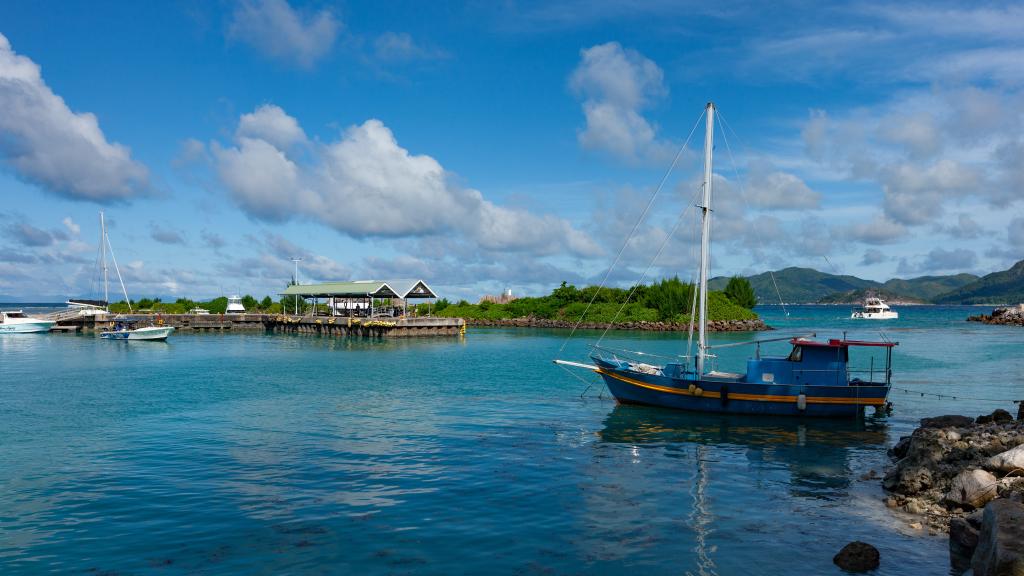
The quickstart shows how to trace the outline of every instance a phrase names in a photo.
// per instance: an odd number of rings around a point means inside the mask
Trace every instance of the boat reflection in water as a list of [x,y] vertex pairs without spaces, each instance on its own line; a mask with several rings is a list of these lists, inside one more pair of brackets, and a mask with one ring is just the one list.
[[785,468],[791,472],[791,494],[817,498],[840,496],[843,489],[850,485],[852,472],[850,462],[851,452],[872,447],[879,449],[886,447],[888,429],[881,420],[874,422],[871,418],[842,420],[802,420],[742,415],[720,415],[686,412],[632,405],[616,405],[606,419],[599,435],[604,442],[638,445],[659,445],[669,449],[692,445],[712,447],[711,453],[743,454],[752,467]]
[[[700,413],[633,405],[616,405],[605,419],[593,446],[595,458],[604,462],[586,496],[591,517],[600,516],[603,527],[620,538],[603,540],[599,553],[607,557],[634,558],[647,542],[674,541],[682,574],[725,574],[744,569],[736,563],[741,550],[763,539],[766,546],[809,546],[806,525],[832,521],[830,517],[847,506],[836,502],[851,498],[855,477],[868,459],[883,453],[887,440],[887,426],[870,418],[843,420],[800,419]],[[660,552],[651,549],[652,562]],[[633,536],[623,541],[623,533]]]

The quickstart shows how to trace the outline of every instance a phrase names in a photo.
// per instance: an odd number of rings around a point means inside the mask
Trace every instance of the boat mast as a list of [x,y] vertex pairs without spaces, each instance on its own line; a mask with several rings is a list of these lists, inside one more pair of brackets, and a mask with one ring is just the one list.
[[700,280],[699,295],[700,299],[699,318],[699,335],[697,361],[697,375],[704,374],[706,351],[707,298],[707,285],[709,265],[709,249],[711,198],[713,173],[712,162],[714,117],[715,107],[712,101],[706,105],[706,123],[704,172],[702,210],[702,226],[700,264]]
[[104,213],[100,210],[101,234],[100,242],[104,291],[104,305],[105,309],[109,309],[108,278],[108,270],[106,256],[106,238]]

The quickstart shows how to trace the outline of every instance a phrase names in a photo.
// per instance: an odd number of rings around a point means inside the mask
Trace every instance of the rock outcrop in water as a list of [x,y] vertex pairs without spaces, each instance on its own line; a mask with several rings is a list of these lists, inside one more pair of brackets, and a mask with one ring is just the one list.
[[[479,319],[467,319],[467,324],[471,326],[499,327],[542,328],[573,328],[576,323],[568,321],[529,317],[493,320]],[[659,322],[650,322],[642,321],[610,324],[606,323],[587,322],[579,324],[578,329],[594,329],[633,330],[667,332],[686,332],[689,328],[689,323]],[[708,321],[707,330],[714,332],[764,331],[773,329],[759,319],[750,320],[728,320]]]
[[883,486],[889,493],[885,504],[921,516],[932,530],[949,531],[951,558],[954,567],[961,569],[972,567],[976,575],[1024,575],[1024,459],[1024,407],[1015,421],[1008,411],[1000,410],[974,419],[953,415],[922,419],[920,427],[907,437],[903,437],[889,452],[897,464],[884,475]]
[[1015,325],[1024,327],[1024,304],[1020,304],[1016,306],[995,308],[991,315],[978,315],[968,317],[968,321],[974,321],[989,324]]
[[880,553],[875,547],[867,543],[859,541],[853,541],[845,546],[833,559],[833,562],[843,570],[850,572],[864,572],[876,569],[880,563]]

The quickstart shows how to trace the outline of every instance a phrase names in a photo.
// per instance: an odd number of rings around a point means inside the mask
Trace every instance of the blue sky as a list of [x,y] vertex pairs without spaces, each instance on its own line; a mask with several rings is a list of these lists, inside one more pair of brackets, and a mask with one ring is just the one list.
[[[1024,41],[1024,9],[1018,4],[797,4],[642,2],[359,3],[246,0],[215,2],[117,3],[5,2],[0,11],[0,294],[19,296],[86,295],[94,290],[99,210],[112,221],[111,240],[131,296],[206,297],[228,292],[275,294],[291,276],[291,256],[302,256],[301,281],[422,276],[445,296],[471,299],[509,287],[519,294],[543,294],[560,281],[599,282],[709,99],[715,101],[728,125],[717,133],[713,273],[747,273],[796,265],[876,279],[1004,269],[1024,255]],[[690,279],[695,267],[693,196],[699,183],[699,130],[610,276],[616,284],[673,274]]]

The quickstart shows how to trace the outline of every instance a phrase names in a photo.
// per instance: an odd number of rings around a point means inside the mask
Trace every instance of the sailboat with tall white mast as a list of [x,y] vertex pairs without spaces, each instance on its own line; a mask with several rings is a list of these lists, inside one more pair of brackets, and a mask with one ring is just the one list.
[[[78,308],[83,315],[94,315],[109,314],[109,270],[107,258],[108,251],[130,313],[132,312],[131,303],[116,261],[106,228],[104,212],[100,211],[100,265],[102,272],[103,294],[103,300],[70,299],[66,302],[70,308]],[[167,326],[155,326],[135,327],[133,322],[127,319],[115,319],[115,329],[101,332],[101,338],[112,340],[128,340],[135,341],[139,340],[158,341],[166,340],[176,328]]]
[[[889,341],[873,342],[843,339],[817,341],[802,337],[787,337],[712,346],[707,341],[709,260],[710,244],[714,135],[716,108],[710,101],[705,108],[706,123],[701,211],[701,237],[699,271],[698,344],[695,356],[673,356],[664,364],[649,364],[657,355],[592,346],[591,364],[555,359],[559,364],[592,370],[600,375],[617,402],[706,412],[835,417],[862,415],[865,406],[884,407],[890,390],[892,349],[899,343]],[[757,344],[758,355],[749,359],[744,373],[721,372],[714,368],[716,357],[712,349],[742,344]],[[856,370],[849,365],[849,350],[855,347],[878,347],[885,351],[885,365],[875,368],[873,356],[870,369]],[[782,357],[761,357],[759,343],[786,340],[792,344],[790,355]]]

